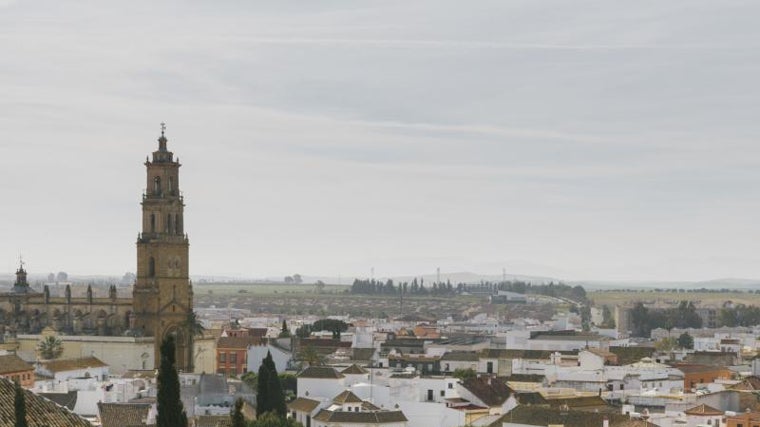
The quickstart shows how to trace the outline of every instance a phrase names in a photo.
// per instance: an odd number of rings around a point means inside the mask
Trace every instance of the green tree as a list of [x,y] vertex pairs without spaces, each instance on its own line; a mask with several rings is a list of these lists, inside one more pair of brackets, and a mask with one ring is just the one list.
[[284,393],[288,396],[297,396],[297,378],[295,375],[287,373],[280,373],[279,376],[280,382],[282,385]]
[[44,359],[50,360],[55,359],[61,356],[63,352],[63,344],[60,338],[51,335],[45,337],[38,343],[37,348],[41,357]]
[[258,389],[257,388],[257,373],[252,371],[248,371],[241,376],[241,379],[243,382],[254,390]]
[[631,311],[632,335],[636,337],[649,337],[652,328],[650,324],[649,311],[641,302],[638,302]]
[[160,350],[160,365],[157,379],[158,383],[157,402],[157,427],[187,427],[188,423],[186,414],[180,399],[180,387],[178,374],[176,369],[175,340],[173,336],[169,335],[163,340]]
[[603,328],[615,328],[615,321],[612,312],[608,306],[604,305],[602,308],[602,316],[603,320],[600,326]]
[[463,381],[468,379],[477,377],[477,373],[471,368],[466,369],[458,368],[453,372],[452,376]]
[[689,334],[685,332],[678,337],[677,342],[678,346],[685,349],[693,349],[694,345],[694,341],[693,337]]
[[283,419],[286,415],[286,409],[285,398],[282,385],[278,376],[274,362],[270,352],[269,351],[263,360],[258,372],[257,383],[257,418],[265,413],[272,412]]
[[279,338],[287,338],[291,337],[291,334],[285,319],[283,319],[281,329],[281,331],[279,335]]
[[303,427],[303,425],[296,421],[291,418],[285,418],[279,417],[275,414],[270,412],[262,416],[257,418],[256,420],[249,424],[249,427]]
[[242,398],[237,398],[231,412],[231,427],[246,427],[246,422],[242,412],[243,402]]
[[202,323],[195,312],[191,310],[188,314],[183,326],[190,332],[191,336],[202,336],[205,330],[205,329]]
[[325,283],[321,280],[317,280],[315,284],[315,286],[317,293],[322,293],[325,287]]
[[301,360],[305,362],[310,366],[319,366],[323,364],[322,358],[319,354],[314,347],[309,345],[302,348],[301,355]]
[[677,347],[678,343],[676,338],[670,337],[665,337],[655,343],[655,347],[658,351],[667,352],[671,351]]
[[14,400],[15,420],[14,427],[28,427],[26,416],[26,408],[24,392],[21,386],[17,380],[14,385],[15,389]]
[[314,322],[311,329],[313,331],[332,331],[339,330],[342,332],[346,332],[349,325],[345,322],[335,319],[321,319]]

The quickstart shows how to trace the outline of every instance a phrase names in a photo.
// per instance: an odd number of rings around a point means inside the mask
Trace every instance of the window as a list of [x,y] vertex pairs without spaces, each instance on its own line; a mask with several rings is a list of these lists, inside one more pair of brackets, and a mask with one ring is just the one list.
[[445,396],[445,390],[440,390],[440,395],[441,397]]
[[149,258],[148,275],[150,277],[155,277],[155,259],[152,257]]
[[219,355],[219,362],[224,363],[226,363],[226,353],[224,352],[220,352]]
[[449,383],[448,384],[447,383],[448,389],[453,389],[453,383]]
[[161,193],[161,181],[160,177],[156,176],[155,178],[154,176],[154,186],[153,193],[157,195],[160,195]]
[[153,213],[151,213],[150,218],[150,232],[155,232],[155,227],[156,223],[155,218],[155,214]]
[[432,389],[428,389],[427,392],[427,400],[429,401],[433,401],[434,398],[433,391]]
[[173,177],[169,177],[169,190],[170,194],[174,195],[174,181]]
[[170,234],[172,233],[172,215],[170,214],[167,215],[166,232]]
[[230,355],[230,363],[237,363],[237,353],[235,352],[231,352]]

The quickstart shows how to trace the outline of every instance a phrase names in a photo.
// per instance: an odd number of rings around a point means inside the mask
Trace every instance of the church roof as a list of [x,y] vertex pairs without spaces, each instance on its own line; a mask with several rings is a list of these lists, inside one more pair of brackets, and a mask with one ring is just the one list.
[[[51,401],[35,394],[27,390],[23,390],[25,401],[28,425],[33,426],[64,427],[91,427],[92,425],[86,420]],[[4,378],[0,378],[0,420],[15,420],[15,408],[14,404],[15,392],[15,386],[13,382]],[[7,425],[11,425],[12,421],[8,421]]]

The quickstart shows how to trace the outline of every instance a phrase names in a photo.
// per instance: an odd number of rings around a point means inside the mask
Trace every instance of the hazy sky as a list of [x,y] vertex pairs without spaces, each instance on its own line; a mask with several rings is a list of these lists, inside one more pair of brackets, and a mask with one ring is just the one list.
[[463,271],[549,275],[566,279],[709,279],[721,277],[760,278],[760,30],[758,1],[504,1],[134,1],[0,1],[0,270],[13,271],[22,252],[31,273],[118,274],[134,270],[145,156],[155,149],[161,120],[168,124],[169,147],[180,159],[193,274],[262,277],[288,274],[366,276],[373,266],[377,276]]

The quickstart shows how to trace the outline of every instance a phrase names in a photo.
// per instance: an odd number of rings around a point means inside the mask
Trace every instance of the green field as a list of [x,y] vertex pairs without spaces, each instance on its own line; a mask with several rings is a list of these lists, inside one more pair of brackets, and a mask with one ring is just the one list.
[[628,291],[592,291],[587,293],[588,298],[597,306],[606,305],[621,305],[632,302],[638,301],[654,303],[658,302],[675,304],[683,300],[692,301],[700,305],[715,306],[719,306],[728,301],[750,305],[760,305],[760,294],[736,291],[724,292],[658,292],[651,290],[642,290],[640,291],[630,290]]
[[[202,294],[209,293],[221,295],[228,295],[242,293],[265,295],[290,294],[314,294],[317,290],[316,286],[312,284],[263,283],[227,282],[213,283],[206,282],[202,283],[193,283],[193,287],[196,294]],[[350,289],[350,285],[338,285],[326,284],[321,293],[331,294],[342,293]]]

